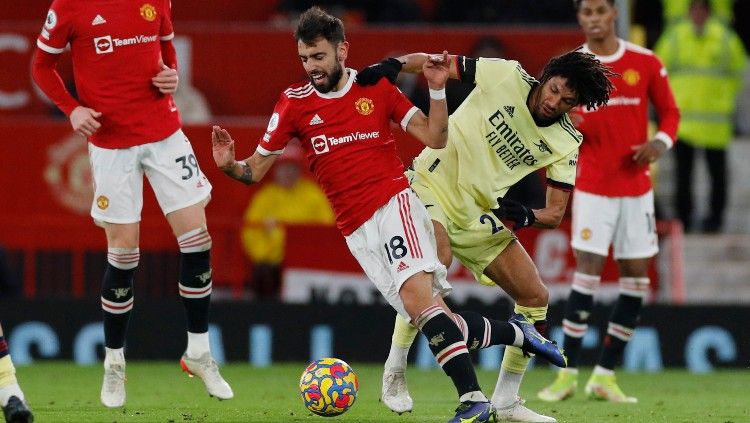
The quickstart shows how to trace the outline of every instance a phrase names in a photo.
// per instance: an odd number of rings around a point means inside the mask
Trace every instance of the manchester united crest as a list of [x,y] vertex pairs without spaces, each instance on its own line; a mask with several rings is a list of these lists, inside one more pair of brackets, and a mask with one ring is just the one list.
[[633,69],[628,69],[622,74],[622,78],[629,86],[633,86],[637,85],[640,79],[640,75],[638,71]]
[[157,14],[156,10],[154,6],[148,3],[146,3],[141,6],[140,10],[140,14],[144,20],[151,22],[156,19]]
[[374,104],[372,100],[368,98],[363,97],[358,99],[355,103],[355,108],[360,114],[365,116],[369,115],[373,112],[374,108]]
[[106,196],[102,195],[100,195],[96,200],[97,207],[102,210],[103,210],[107,209],[109,204],[109,200]]

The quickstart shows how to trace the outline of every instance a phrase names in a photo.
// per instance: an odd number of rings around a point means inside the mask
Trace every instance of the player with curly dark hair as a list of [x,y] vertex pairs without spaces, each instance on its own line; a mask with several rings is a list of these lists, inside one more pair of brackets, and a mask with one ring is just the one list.
[[[561,223],[575,181],[578,153],[583,137],[574,127],[567,114],[575,106],[597,107],[607,103],[613,86],[608,79],[614,73],[591,54],[573,51],[552,59],[545,67],[540,80],[533,78],[515,61],[492,58],[475,59],[461,56],[450,56],[450,77],[477,85],[449,119],[448,146],[441,150],[427,148],[415,159],[412,169],[407,172],[412,187],[428,208],[435,228],[439,259],[448,266],[454,255],[484,284],[500,287],[516,301],[512,321],[522,319],[527,326],[535,325],[543,335],[549,295],[534,264],[512,231],[525,227],[554,228]],[[555,422],[554,418],[541,415],[525,407],[516,395],[530,358],[517,347],[507,346],[499,378],[491,400],[501,420],[545,422]],[[408,392],[404,375],[407,353],[418,331],[397,316],[390,354],[384,367],[382,401],[395,412],[410,411],[413,404]],[[547,170],[546,206],[539,210],[503,197],[511,186],[528,174],[542,168]],[[385,77],[392,81],[400,71],[417,72],[430,55],[415,53],[397,58],[391,58],[363,70],[357,77],[358,83],[366,85]],[[453,315],[470,349],[485,348],[499,328],[495,322],[462,312]],[[566,367],[564,356],[557,366]],[[506,227],[503,221],[511,221],[512,228]]]

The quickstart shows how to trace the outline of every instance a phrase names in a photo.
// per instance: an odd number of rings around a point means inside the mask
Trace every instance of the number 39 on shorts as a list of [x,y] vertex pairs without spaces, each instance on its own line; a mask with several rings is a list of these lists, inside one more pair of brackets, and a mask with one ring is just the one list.
[[184,172],[182,176],[182,180],[188,180],[194,176],[196,177],[200,176],[200,171],[198,163],[195,155],[191,153],[191,154],[184,156],[179,157],[174,161],[181,165]]

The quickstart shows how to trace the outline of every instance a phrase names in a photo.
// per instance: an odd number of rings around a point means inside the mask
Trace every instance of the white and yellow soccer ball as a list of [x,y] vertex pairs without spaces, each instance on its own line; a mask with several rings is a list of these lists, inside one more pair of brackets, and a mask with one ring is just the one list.
[[352,368],[342,360],[334,358],[323,358],[310,363],[303,372],[299,382],[300,393],[306,408],[317,415],[329,417],[339,415],[347,411],[355,402],[358,390],[358,379]]

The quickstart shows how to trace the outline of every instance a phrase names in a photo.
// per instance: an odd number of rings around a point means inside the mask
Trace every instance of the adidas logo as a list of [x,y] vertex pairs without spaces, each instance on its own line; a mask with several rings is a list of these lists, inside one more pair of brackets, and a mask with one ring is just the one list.
[[103,24],[107,22],[102,16],[97,14],[95,18],[92,20],[91,25],[94,26]]
[[504,110],[508,113],[511,118],[513,117],[515,108],[513,107],[515,106],[504,106]]
[[311,120],[309,123],[310,126],[312,126],[324,123],[324,122],[317,113],[315,115]]
[[397,272],[400,272],[405,270],[409,268],[409,266],[405,263],[402,260],[397,267]]

